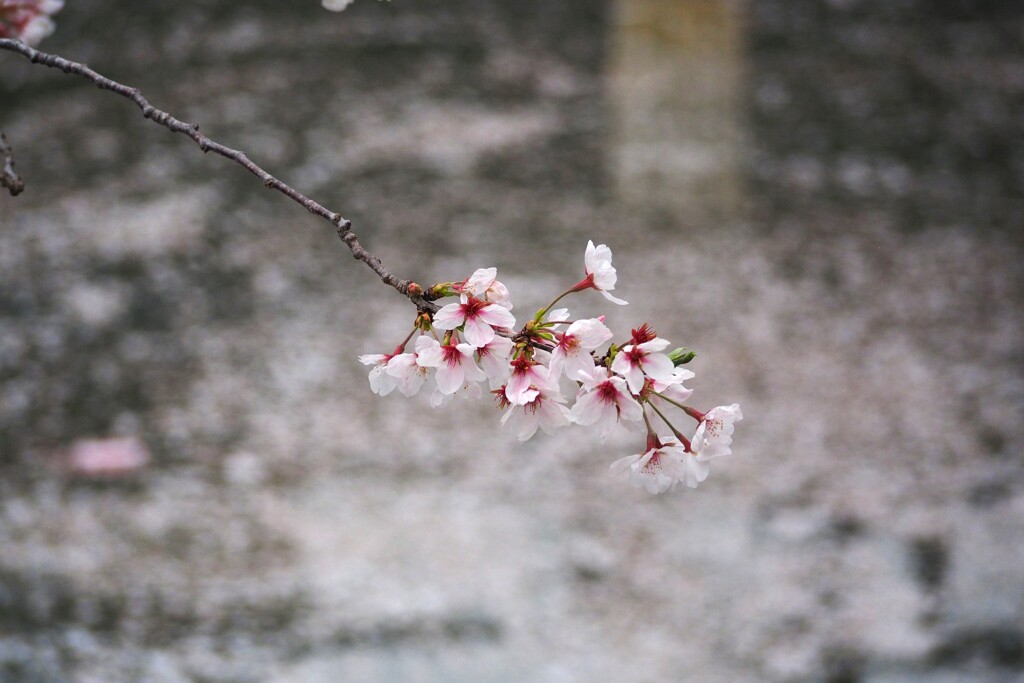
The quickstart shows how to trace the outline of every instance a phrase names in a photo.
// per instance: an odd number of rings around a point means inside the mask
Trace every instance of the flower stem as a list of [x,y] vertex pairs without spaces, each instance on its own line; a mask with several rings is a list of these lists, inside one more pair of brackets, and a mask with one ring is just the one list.
[[643,418],[647,428],[648,432],[648,436],[656,435],[656,432],[653,427],[650,421],[646,409],[643,412]]
[[396,348],[394,353],[396,355],[404,352],[406,346],[414,335],[419,329],[418,326],[414,326],[413,328],[407,336]]
[[655,392],[654,394],[681,409],[698,422],[702,422],[705,418],[705,414],[693,408],[672,399],[659,392]]
[[560,294],[556,297],[544,308],[540,310],[535,318],[535,320],[539,323],[555,304],[567,295],[577,291],[575,288],[570,288]]
[[657,407],[653,403],[647,402],[651,407],[666,424],[684,447],[687,452],[690,452],[691,446],[689,439],[682,435],[679,431]]

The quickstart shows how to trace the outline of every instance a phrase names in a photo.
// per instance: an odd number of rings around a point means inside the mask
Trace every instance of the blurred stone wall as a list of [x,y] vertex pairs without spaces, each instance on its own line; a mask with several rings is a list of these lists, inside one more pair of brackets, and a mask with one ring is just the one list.
[[[0,54],[0,125],[15,146],[27,193],[0,203],[0,681],[885,681],[1018,681],[1024,661],[1024,510],[1021,229],[1024,17],[1005,4],[693,0],[688,9],[653,0],[543,2],[362,0],[338,15],[308,3],[202,1],[181,3],[75,1],[59,17],[59,32],[42,45],[144,89],[148,96],[352,219],[363,242],[395,271],[424,283],[463,277],[477,266],[496,265],[523,311],[535,310],[561,284],[577,281],[587,238],[612,245],[627,307],[607,313],[617,331],[649,320],[663,336],[698,349],[695,403],[704,407],[738,399],[744,411],[733,456],[698,489],[653,498],[606,474],[608,463],[641,447],[628,433],[600,442],[581,428],[517,444],[485,403],[432,412],[425,398],[373,397],[355,355],[393,346],[409,327],[409,308],[351,259],[330,230],[238,169],[145,122],[129,105],[72,79]],[[113,436],[136,437],[152,455],[148,463],[115,480],[77,473],[67,453],[76,442]],[[628,33],[650,10],[683,17],[688,29]],[[725,189],[688,169],[695,149],[725,172]],[[595,296],[572,304],[583,315],[607,312]],[[644,79],[643,50],[658,57],[653,81]],[[711,88],[688,94],[695,73]]]

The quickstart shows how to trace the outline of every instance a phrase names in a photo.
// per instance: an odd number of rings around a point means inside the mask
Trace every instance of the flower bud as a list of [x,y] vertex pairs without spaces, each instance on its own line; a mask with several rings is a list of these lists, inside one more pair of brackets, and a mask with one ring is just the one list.
[[680,347],[669,353],[668,356],[675,366],[678,366],[686,364],[693,360],[696,355],[695,352],[685,347]]
[[414,324],[416,328],[424,332],[429,332],[432,328],[432,318],[431,314],[427,312],[423,312],[417,316]]
[[452,282],[446,282],[444,283],[438,283],[430,287],[427,291],[426,298],[431,301],[451,296],[454,296],[458,293],[454,290]]
[[410,282],[407,288],[408,294],[410,296],[422,296],[424,292],[423,288],[418,284],[414,282]]

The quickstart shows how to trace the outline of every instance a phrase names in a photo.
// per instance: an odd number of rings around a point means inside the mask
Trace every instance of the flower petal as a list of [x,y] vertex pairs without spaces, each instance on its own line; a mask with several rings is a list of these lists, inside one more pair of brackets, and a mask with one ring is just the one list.
[[465,322],[465,311],[461,303],[451,303],[438,310],[433,316],[433,326],[438,329],[445,330],[454,329],[461,325]]
[[481,309],[478,314],[479,318],[491,326],[501,328],[513,328],[515,325],[515,317],[505,308],[496,304],[491,304]]
[[[494,339],[495,333],[492,327],[479,318],[470,318],[465,321],[464,328],[465,341],[477,348],[484,346]],[[500,310],[505,310],[498,307],[494,306]]]

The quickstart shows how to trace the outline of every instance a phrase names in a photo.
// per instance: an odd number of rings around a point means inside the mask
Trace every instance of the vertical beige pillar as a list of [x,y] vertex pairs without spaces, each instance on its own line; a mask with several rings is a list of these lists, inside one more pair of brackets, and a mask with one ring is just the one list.
[[613,118],[609,159],[618,197],[627,204],[670,212],[687,229],[707,228],[709,222],[736,217],[741,208],[739,156],[742,145],[740,113],[743,52],[741,0],[616,0],[609,88]]

